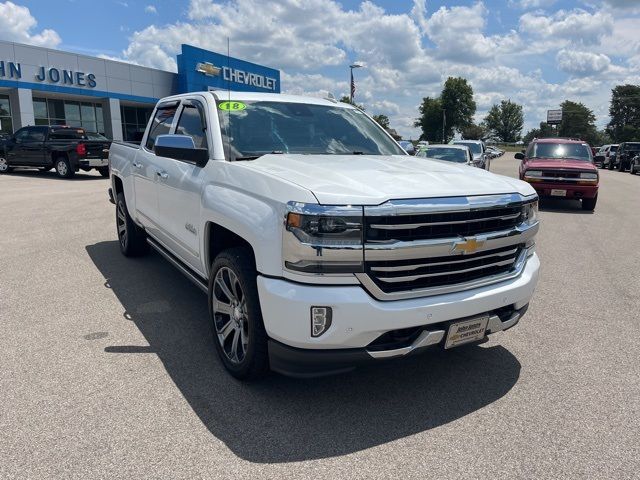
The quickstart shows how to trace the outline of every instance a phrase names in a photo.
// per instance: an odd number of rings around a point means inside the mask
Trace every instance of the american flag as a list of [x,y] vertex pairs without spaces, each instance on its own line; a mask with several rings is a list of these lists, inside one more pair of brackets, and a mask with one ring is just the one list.
[[351,73],[350,84],[350,92],[351,98],[353,101],[353,97],[354,99],[356,89],[353,74],[353,69],[351,69],[350,75]]

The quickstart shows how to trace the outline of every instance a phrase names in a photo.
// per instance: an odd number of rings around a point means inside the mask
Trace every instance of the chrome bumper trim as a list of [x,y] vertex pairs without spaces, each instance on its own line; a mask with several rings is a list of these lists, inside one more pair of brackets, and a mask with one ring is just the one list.
[[[388,358],[401,357],[406,355],[417,349],[440,343],[446,334],[446,330],[424,330],[416,340],[410,345],[406,347],[396,349],[380,351],[366,351],[370,356],[377,359],[384,359]],[[486,328],[486,335],[491,334],[511,328],[517,324],[522,316],[519,311],[515,311],[508,320],[503,321],[496,315],[491,315]]]
[[406,355],[416,349],[439,343],[444,338],[445,332],[444,330],[429,331],[425,330],[420,335],[411,345],[398,349],[379,351],[371,351],[367,350],[367,352],[371,357],[379,359],[384,358],[392,358]]

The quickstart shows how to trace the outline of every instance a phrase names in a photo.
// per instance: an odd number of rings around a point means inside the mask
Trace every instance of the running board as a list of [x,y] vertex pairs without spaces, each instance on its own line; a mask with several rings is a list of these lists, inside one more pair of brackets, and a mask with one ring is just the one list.
[[151,247],[155,249],[159,253],[167,260],[205,293],[208,293],[208,284],[202,279],[187,266],[161,245],[155,240],[150,237],[147,237],[147,241]]

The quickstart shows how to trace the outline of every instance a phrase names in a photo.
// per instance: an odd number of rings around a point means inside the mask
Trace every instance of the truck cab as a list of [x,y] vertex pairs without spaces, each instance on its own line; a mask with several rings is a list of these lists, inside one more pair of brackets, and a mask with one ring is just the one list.
[[569,199],[580,200],[583,210],[594,211],[597,202],[599,183],[599,177],[598,168],[594,165],[591,149],[588,144],[580,140],[556,138],[540,138],[532,141],[524,153],[516,153],[515,158],[521,160],[519,171],[520,178],[532,185],[539,196],[560,199]]

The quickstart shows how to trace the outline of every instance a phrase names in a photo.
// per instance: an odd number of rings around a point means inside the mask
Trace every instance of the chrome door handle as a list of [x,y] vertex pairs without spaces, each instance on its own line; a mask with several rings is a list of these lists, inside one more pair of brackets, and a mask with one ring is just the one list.
[[162,179],[167,179],[169,174],[163,171],[157,171],[156,174]]
[[140,169],[144,166],[141,163],[133,162],[133,166],[136,168]]

